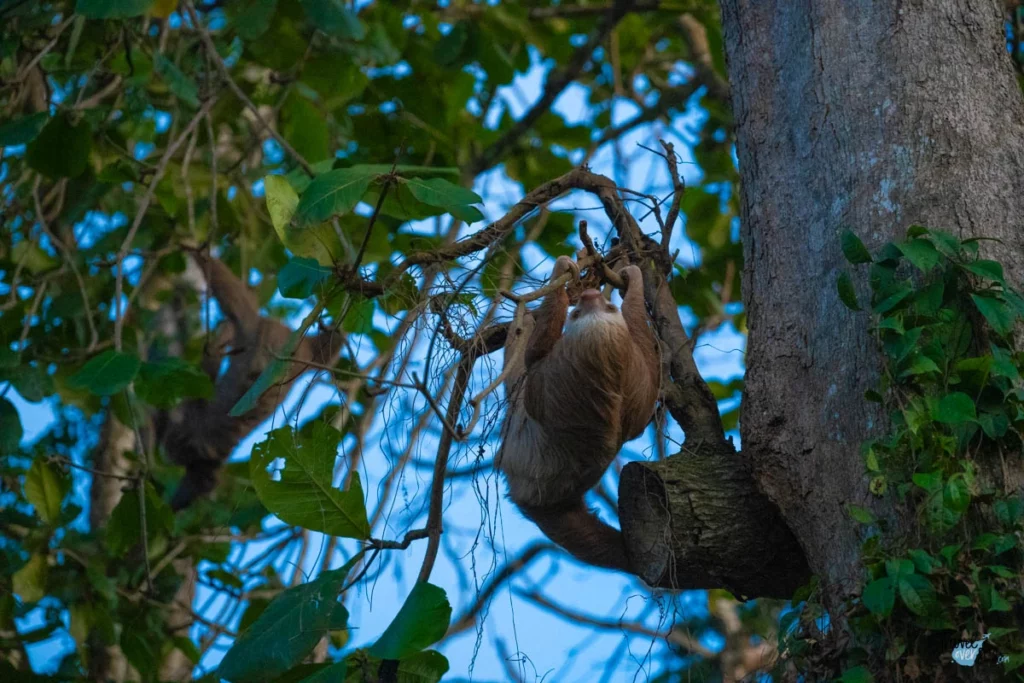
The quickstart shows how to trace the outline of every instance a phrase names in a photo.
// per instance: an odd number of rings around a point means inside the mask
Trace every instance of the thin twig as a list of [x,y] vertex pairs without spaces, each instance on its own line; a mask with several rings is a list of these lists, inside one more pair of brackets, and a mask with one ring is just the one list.
[[313,168],[292,146],[288,141],[263,119],[256,106],[235,81],[230,74],[227,66],[221,58],[206,27],[202,24],[192,2],[187,0],[183,4],[187,11],[208,55],[213,61],[224,80],[232,91],[252,114],[264,131],[265,129],[303,169],[310,177],[315,175]]
[[121,299],[123,292],[124,268],[123,262],[128,252],[155,194],[156,188],[163,176],[172,157],[213,105],[215,100],[211,98],[204,103],[181,134],[169,144],[155,170],[146,192],[141,201],[132,224],[118,252],[115,265],[117,270],[114,299],[115,314],[114,329],[114,346],[117,351],[121,351],[123,322],[127,312],[127,306],[123,312]]

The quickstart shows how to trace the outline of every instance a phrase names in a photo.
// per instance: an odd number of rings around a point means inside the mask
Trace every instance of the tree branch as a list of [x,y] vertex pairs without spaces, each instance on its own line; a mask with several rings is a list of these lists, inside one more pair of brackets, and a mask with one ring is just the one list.
[[538,100],[511,128],[489,147],[484,150],[470,165],[470,173],[477,175],[490,168],[514,145],[551,106],[560,94],[579,76],[596,47],[603,42],[618,23],[633,7],[635,0],[615,0],[610,7],[605,8],[606,13],[585,44],[578,48],[564,68],[550,75]]

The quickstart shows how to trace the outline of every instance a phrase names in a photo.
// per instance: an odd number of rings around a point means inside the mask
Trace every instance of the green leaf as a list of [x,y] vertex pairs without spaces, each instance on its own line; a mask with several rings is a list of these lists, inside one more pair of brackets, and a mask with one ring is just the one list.
[[14,146],[26,144],[32,141],[44,127],[49,118],[48,112],[40,112],[26,116],[21,117],[0,126],[0,147]]
[[404,183],[416,199],[426,204],[443,209],[457,218],[466,222],[471,223],[483,219],[482,213],[472,205],[482,203],[482,199],[474,192],[441,178],[424,179],[420,178],[401,178],[400,182]]
[[925,239],[913,239],[903,243],[895,245],[913,265],[925,273],[938,264],[940,256],[933,243]]
[[[341,433],[322,422],[315,422],[310,436],[303,436],[288,426],[271,431],[265,440],[254,447],[250,461],[250,472],[255,490],[261,502],[284,522],[335,536],[364,539],[369,538],[370,530],[358,473],[352,471],[348,491],[333,487],[335,465]],[[279,458],[283,459],[283,468],[274,472],[280,476],[272,478],[270,467]]]
[[12,403],[5,398],[0,397],[0,454],[11,454],[17,452],[23,435],[23,430],[18,412]]
[[873,512],[868,509],[854,505],[848,505],[848,511],[852,519],[863,524],[871,524],[876,523],[877,519]]
[[964,269],[982,278],[994,281],[1000,283],[1005,283],[1003,267],[999,262],[991,260],[983,259],[963,264]]
[[959,239],[953,235],[947,232],[939,230],[929,230],[929,235],[939,252],[948,257],[953,258],[959,255],[961,248],[961,243]]
[[848,262],[852,264],[859,264],[868,263],[872,261],[870,254],[859,237],[849,230],[844,230],[841,234],[840,239],[842,251]]
[[914,573],[914,566],[911,560],[903,558],[891,559],[885,561],[885,567],[888,576],[893,579],[897,579],[901,576]]
[[303,7],[310,22],[317,28],[325,33],[343,39],[360,40],[365,37],[365,29],[355,14],[348,9],[340,0],[302,0]]
[[413,589],[396,616],[379,639],[369,650],[372,655],[384,659],[400,660],[422,650],[441,639],[447,631],[452,611],[444,590],[427,582],[418,582]]
[[14,592],[21,597],[25,603],[34,603],[40,601],[46,596],[46,582],[48,571],[47,556],[37,553],[32,555],[26,564],[12,575],[12,587]]
[[90,19],[126,19],[141,16],[147,12],[153,3],[153,0],[76,0],[75,12]]
[[345,681],[345,677],[347,672],[347,661],[341,661],[325,667],[312,675],[302,679],[301,683],[337,683]]
[[14,245],[11,253],[13,262],[24,263],[26,269],[30,272],[34,274],[45,272],[57,267],[59,262],[51,256],[34,241],[24,240]]
[[112,350],[107,350],[87,362],[79,371],[69,378],[68,382],[69,386],[86,390],[95,395],[102,396],[110,396],[123,390],[133,381],[139,370],[141,365],[139,358],[135,354],[123,353]]
[[904,377],[925,374],[931,372],[940,372],[940,369],[931,358],[919,353],[912,355],[908,367],[900,373],[900,377]]
[[332,269],[322,266],[314,259],[302,257],[297,257],[290,260],[279,272],[277,277],[278,287],[282,296],[289,298],[304,299],[309,297],[320,288],[323,283],[331,279],[334,273]]
[[87,167],[92,146],[93,137],[91,127],[84,117],[72,125],[69,115],[57,115],[48,121],[39,133],[27,146],[25,159],[30,167],[51,178],[73,178],[82,174]]
[[884,314],[893,309],[905,299],[914,291],[910,286],[903,284],[881,301],[873,306],[874,313]]
[[936,471],[925,473],[917,473],[913,474],[912,479],[915,484],[926,491],[932,492],[937,491],[942,488],[942,482],[943,480],[941,471]]
[[1007,335],[1012,329],[1016,316],[1006,304],[999,299],[972,294],[971,298],[978,310],[985,318],[994,331],[1001,335]]
[[949,509],[958,514],[963,514],[969,506],[971,501],[971,497],[967,483],[962,474],[954,474],[947,482],[943,494],[943,501],[945,506]]
[[[112,554],[119,557],[124,555],[140,542],[142,530],[138,488],[133,488],[124,492],[120,501],[113,511],[105,528],[107,544]],[[145,487],[146,521],[147,538],[151,546],[156,538],[169,535],[174,526],[174,516],[169,506],[156,492],[152,485],[147,482]]]
[[298,195],[287,180],[281,175],[269,175],[264,177],[265,202],[275,230],[283,243],[287,246],[286,230],[296,210],[299,200]]
[[891,578],[884,577],[873,581],[865,586],[861,597],[864,605],[871,613],[880,618],[885,618],[891,613],[895,600],[895,587]]
[[849,274],[844,272],[839,275],[837,279],[837,288],[840,300],[852,311],[858,311],[862,310],[857,300],[852,280]]
[[999,377],[1005,377],[1012,380],[1019,379],[1020,375],[1015,363],[1010,352],[993,344],[990,347],[992,354],[992,375]]
[[302,195],[295,212],[295,219],[301,224],[324,222],[333,216],[351,211],[359,202],[365,193],[370,183],[377,174],[365,170],[359,167],[332,170],[322,174],[313,179]]
[[839,680],[839,683],[874,683],[873,675],[863,666],[857,666],[850,669],[845,670]]
[[939,422],[947,424],[959,424],[976,420],[976,412],[974,403],[970,396],[962,392],[954,392],[945,396],[937,403],[932,415],[933,419]]
[[155,407],[162,408],[170,408],[183,399],[196,398],[210,398],[213,394],[213,384],[208,375],[198,368],[189,364],[178,358],[169,358],[164,360],[143,363],[135,382],[135,392],[140,399]]
[[925,574],[931,574],[935,569],[939,567],[939,562],[926,551],[919,549],[911,549],[908,552],[918,572]]
[[227,3],[225,9],[231,24],[235,29],[239,37],[246,41],[254,41],[265,33],[269,28],[272,19],[277,7],[277,0],[236,0],[237,2]]
[[287,671],[303,659],[326,634],[347,618],[347,612],[338,599],[350,569],[361,556],[360,552],[340,569],[322,572],[315,580],[286,590],[275,597],[260,614],[254,623],[239,636],[218,667],[218,676],[234,683],[271,680]]
[[71,482],[62,472],[43,458],[37,457],[33,462],[25,478],[24,489],[25,498],[35,508],[37,513],[44,522],[54,527],[60,518],[61,506],[64,497],[70,489]]
[[195,81],[163,54],[157,54],[154,63],[154,70],[165,82],[170,90],[177,98],[195,108],[199,107],[198,87]]
[[936,612],[940,606],[938,602],[934,588],[927,578],[919,574],[912,574],[908,575],[901,575],[898,581],[898,588],[901,599],[910,611],[920,616],[925,616]]

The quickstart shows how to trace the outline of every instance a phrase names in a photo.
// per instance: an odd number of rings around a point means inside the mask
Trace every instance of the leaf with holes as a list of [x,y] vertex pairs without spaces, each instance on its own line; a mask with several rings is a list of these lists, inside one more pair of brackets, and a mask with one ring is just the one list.
[[[333,484],[335,465],[341,433],[322,422],[315,422],[308,437],[287,427],[271,431],[265,440],[253,448],[250,464],[250,474],[258,497],[267,508],[284,522],[331,535],[351,538],[368,539],[370,530],[359,477],[357,472],[351,472],[348,490],[336,489]],[[279,458],[284,466],[271,472],[271,468]]]

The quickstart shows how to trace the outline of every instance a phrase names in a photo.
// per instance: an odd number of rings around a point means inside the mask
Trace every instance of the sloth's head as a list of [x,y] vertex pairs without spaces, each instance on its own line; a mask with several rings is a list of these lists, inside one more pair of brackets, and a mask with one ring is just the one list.
[[605,299],[601,292],[595,289],[588,289],[581,294],[578,302],[573,310],[569,313],[566,324],[565,335],[572,337],[583,335],[599,329],[606,329],[610,326],[614,328],[619,326],[626,328],[625,321],[618,307]]

